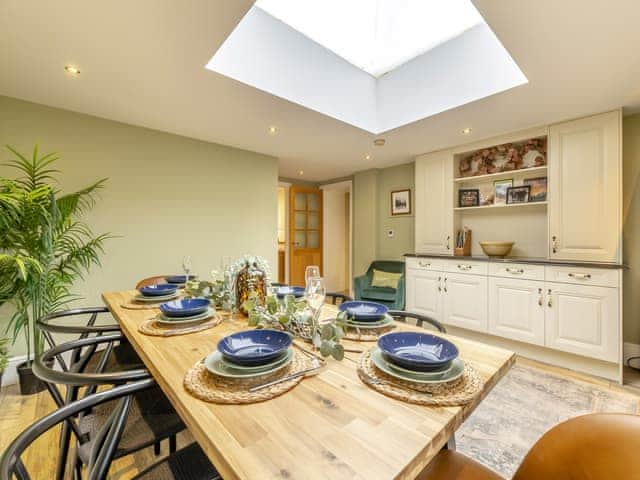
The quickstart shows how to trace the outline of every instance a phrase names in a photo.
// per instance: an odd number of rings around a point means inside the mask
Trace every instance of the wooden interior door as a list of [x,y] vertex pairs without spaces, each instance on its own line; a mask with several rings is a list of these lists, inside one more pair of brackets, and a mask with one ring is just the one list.
[[305,270],[308,265],[319,265],[322,273],[322,243],[323,233],[322,226],[323,222],[322,217],[323,212],[322,205],[322,191],[316,188],[291,186],[290,191],[289,214],[290,241],[289,284],[296,286],[305,286]]

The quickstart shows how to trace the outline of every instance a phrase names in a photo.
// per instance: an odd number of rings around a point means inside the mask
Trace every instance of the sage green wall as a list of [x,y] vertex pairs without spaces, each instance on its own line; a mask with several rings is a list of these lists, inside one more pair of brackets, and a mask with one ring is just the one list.
[[623,261],[630,268],[623,273],[623,285],[624,341],[640,345],[640,283],[640,114],[624,117],[623,124]]
[[[111,232],[122,237],[108,242],[102,268],[95,268],[85,281],[78,283],[77,290],[84,298],[83,305],[100,305],[100,292],[133,288],[138,279],[157,274],[180,272],[182,255],[192,255],[195,272],[207,278],[211,269],[219,268],[221,256],[238,256],[248,253],[262,256],[275,266],[277,239],[277,191],[278,171],[277,160],[272,157],[106,120],[0,96],[0,145],[10,144],[25,152],[30,152],[34,143],[39,143],[42,152],[60,152],[61,186],[65,191],[80,188],[99,178],[108,177],[109,181],[89,219],[96,232]],[[0,176],[13,176],[15,172],[0,167]],[[6,310],[0,316],[0,329],[7,322],[7,314]],[[23,346],[17,346],[12,353],[21,355]],[[0,163],[10,157],[2,151]]]
[[[407,188],[411,189],[413,203],[414,177],[414,162],[382,169],[375,169],[357,173],[353,177],[354,184],[353,189],[353,272],[355,276],[363,274],[373,260],[403,260],[403,254],[414,251],[414,215],[392,217],[390,211],[390,191]],[[388,238],[387,233],[391,229],[395,230],[393,238]]]

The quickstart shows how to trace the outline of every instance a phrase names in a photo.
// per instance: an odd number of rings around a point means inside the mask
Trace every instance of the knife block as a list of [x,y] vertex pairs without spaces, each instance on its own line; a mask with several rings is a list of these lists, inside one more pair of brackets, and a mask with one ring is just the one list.
[[471,256],[471,245],[472,231],[467,229],[464,233],[463,243],[463,247],[454,247],[454,256]]

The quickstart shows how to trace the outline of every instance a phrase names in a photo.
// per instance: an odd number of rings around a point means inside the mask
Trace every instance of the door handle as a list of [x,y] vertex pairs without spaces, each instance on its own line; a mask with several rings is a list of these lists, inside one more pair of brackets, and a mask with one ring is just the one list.
[[539,306],[543,306],[543,292],[542,288],[538,288],[538,295],[539,293],[538,304]]
[[427,267],[431,266],[431,263],[429,262],[423,262],[421,259],[418,263],[420,267]]
[[550,289],[548,289],[548,301],[547,303],[548,307],[552,308],[552,290]]
[[446,249],[449,250],[450,248],[450,236],[447,236],[446,243]]
[[459,265],[458,263],[457,268],[464,271],[468,271],[472,269],[472,265],[460,264]]
[[504,270],[506,270],[506,272],[516,275],[522,274],[524,273],[524,269],[516,269],[508,267]]
[[586,280],[591,279],[591,274],[571,273],[569,273],[568,276],[577,279]]
[[447,279],[445,276],[444,281],[444,292],[447,293]]
[[438,290],[439,292],[442,291],[441,281],[442,277],[440,275],[438,278]]
[[557,240],[557,236],[553,235],[555,236],[552,236],[552,251],[553,253],[557,253],[557,247],[558,243]]

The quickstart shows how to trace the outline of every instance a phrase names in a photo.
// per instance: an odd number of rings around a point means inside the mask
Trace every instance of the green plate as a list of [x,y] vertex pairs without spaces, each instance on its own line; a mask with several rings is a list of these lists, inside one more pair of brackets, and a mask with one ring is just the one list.
[[288,362],[288,352],[281,357],[276,359],[276,360],[266,364],[262,365],[252,366],[248,366],[236,364],[228,360],[223,357],[221,361],[225,366],[239,371],[252,372],[261,372],[272,367],[276,367],[283,363]]
[[168,317],[162,313],[159,313],[156,318],[156,321],[161,324],[168,325],[174,325],[178,324],[181,325],[193,323],[201,322],[210,318],[215,314],[215,309],[210,308],[205,312],[200,314],[187,317]]
[[402,371],[392,368],[390,364],[383,358],[382,353],[378,347],[375,347],[370,350],[371,358],[375,366],[385,373],[396,378],[406,381],[422,384],[434,384],[448,382],[458,379],[464,372],[464,363],[459,357],[452,361],[451,368],[443,372],[410,372],[407,370]]
[[262,376],[273,373],[285,367],[290,364],[293,358],[294,354],[290,347],[283,362],[273,365],[262,366],[262,370],[250,372],[237,368],[224,361],[221,353],[217,350],[208,355],[204,360],[204,364],[208,371],[212,374],[227,378],[244,379]]
[[160,303],[177,298],[181,294],[177,291],[172,294],[160,296],[143,296],[142,294],[138,294],[132,299],[137,302],[152,303]]
[[353,328],[364,329],[377,329],[387,327],[393,324],[395,320],[391,316],[387,314],[383,319],[378,321],[372,322],[360,322],[352,320],[347,319],[343,320],[338,320],[338,323],[347,327]]

